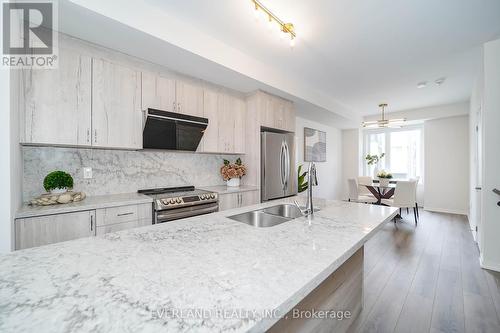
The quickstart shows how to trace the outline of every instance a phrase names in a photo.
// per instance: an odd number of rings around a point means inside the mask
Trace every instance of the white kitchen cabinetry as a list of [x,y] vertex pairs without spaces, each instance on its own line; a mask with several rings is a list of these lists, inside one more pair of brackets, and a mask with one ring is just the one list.
[[85,211],[36,217],[17,219],[15,221],[15,246],[16,250],[24,249],[39,246],[95,235],[96,230],[95,219],[95,210]]
[[152,204],[141,204],[139,205],[131,205],[99,209],[96,210],[96,217],[97,235],[128,229],[141,226],[152,225]]
[[15,237],[16,241],[15,246],[16,250],[55,243],[79,238],[105,234],[106,233],[152,224],[152,207],[151,203],[130,205],[75,212],[16,219],[15,222]]
[[222,103],[219,103],[218,118],[218,152],[225,153],[232,153],[245,154],[245,137],[246,135],[245,130],[246,106],[245,102],[238,98],[228,94],[223,94],[218,98],[222,99]]
[[177,112],[188,115],[203,117],[203,90],[201,86],[196,84],[183,81],[176,81],[176,90]]
[[240,154],[245,154],[245,144],[246,134],[245,130],[246,110],[246,103],[242,100],[235,97],[233,101],[234,105],[234,145],[233,149],[235,153]]
[[170,112],[176,112],[177,108],[176,101],[176,83],[175,79],[162,76],[147,72],[142,72],[142,110],[147,110],[148,108],[152,108]]
[[19,106],[23,128],[21,132],[21,143],[32,144],[72,145],[91,145],[91,58],[68,48],[60,47],[58,68],[50,70],[32,69],[23,69],[20,73],[20,80],[18,89],[19,95]]
[[93,59],[92,74],[92,145],[98,147],[134,149],[142,149],[142,124],[141,101],[141,73],[133,69],[101,59]]
[[261,126],[291,132],[295,132],[295,113],[293,103],[278,97],[262,92],[258,92],[258,103],[260,112]]
[[219,122],[218,111],[222,106],[222,95],[218,92],[214,90],[206,89],[205,88],[203,101],[204,105],[203,110],[203,117],[207,118],[209,122],[204,134],[202,140],[200,144],[199,151],[206,152],[218,152],[219,142]]
[[252,205],[260,203],[260,190],[252,190],[254,191],[237,192],[233,193],[229,193],[219,194],[219,211],[223,211],[231,209],[243,207]]

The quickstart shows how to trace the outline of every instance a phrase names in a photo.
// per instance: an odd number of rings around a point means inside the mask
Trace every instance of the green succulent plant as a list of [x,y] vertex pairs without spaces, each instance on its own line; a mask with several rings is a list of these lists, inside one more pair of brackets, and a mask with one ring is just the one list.
[[43,185],[46,191],[50,191],[59,188],[66,188],[70,189],[73,188],[73,179],[71,175],[63,171],[55,171],[51,172],[44,178]]

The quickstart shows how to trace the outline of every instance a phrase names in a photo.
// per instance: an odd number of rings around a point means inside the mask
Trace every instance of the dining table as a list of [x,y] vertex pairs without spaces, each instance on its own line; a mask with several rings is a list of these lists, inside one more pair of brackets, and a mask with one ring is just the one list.
[[378,182],[373,182],[370,184],[363,184],[373,195],[377,200],[378,201],[374,204],[381,205],[385,205],[382,203],[382,199],[390,199],[394,194],[396,187],[396,183],[389,183],[388,185],[382,184]]

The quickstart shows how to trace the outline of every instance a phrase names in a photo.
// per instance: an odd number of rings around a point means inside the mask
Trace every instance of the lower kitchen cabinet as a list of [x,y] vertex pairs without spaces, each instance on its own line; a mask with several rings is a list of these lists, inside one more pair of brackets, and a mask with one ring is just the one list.
[[254,190],[250,191],[231,193],[219,194],[219,211],[230,210],[228,209],[238,208],[255,204],[258,204],[260,201],[260,190]]
[[114,207],[99,209],[96,210],[96,217],[97,235],[101,235],[106,233],[119,231],[123,230],[152,224],[152,204],[140,204],[138,205],[133,205]]
[[15,219],[15,249],[18,250],[81,238],[95,235],[95,210],[85,211],[28,218],[20,219]]
[[148,203],[105,208],[67,213],[24,218],[15,220],[15,249],[18,250],[86,237],[98,235],[152,224],[152,203]]

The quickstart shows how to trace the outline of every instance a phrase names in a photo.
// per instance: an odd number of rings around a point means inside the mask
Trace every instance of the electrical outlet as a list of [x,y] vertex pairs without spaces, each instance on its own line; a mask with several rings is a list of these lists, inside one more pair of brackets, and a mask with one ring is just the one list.
[[91,179],[92,177],[92,168],[90,167],[84,167],[83,170],[83,178],[86,179]]

